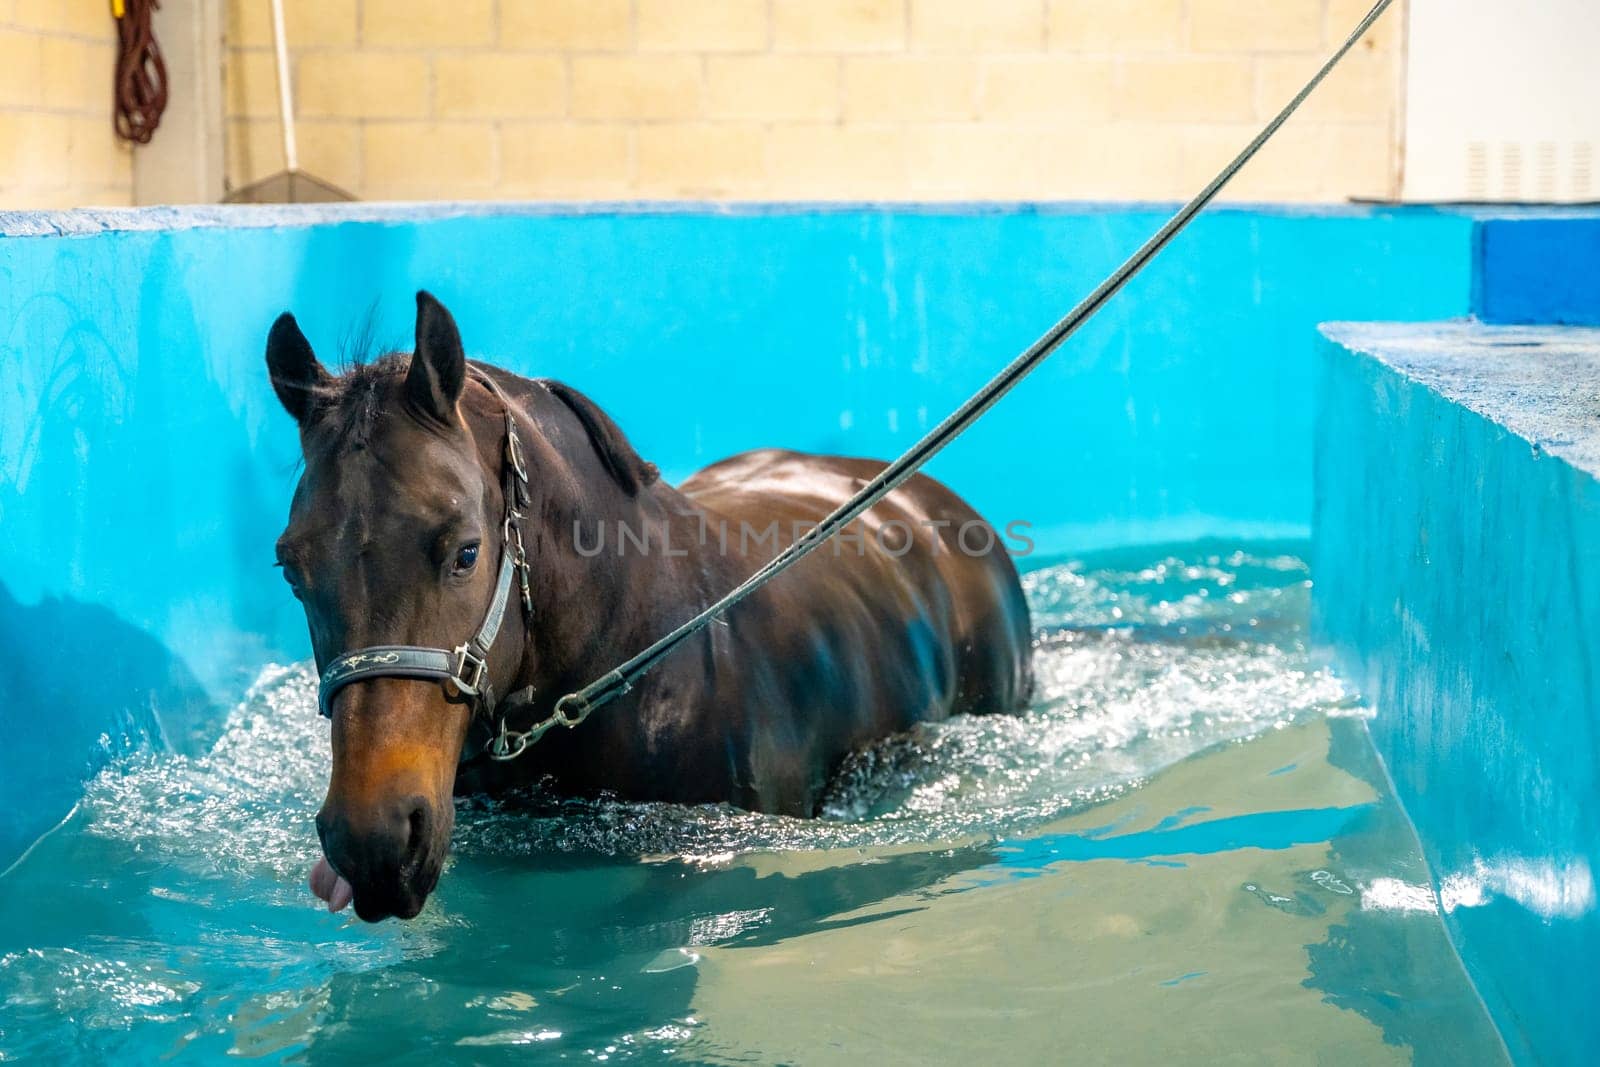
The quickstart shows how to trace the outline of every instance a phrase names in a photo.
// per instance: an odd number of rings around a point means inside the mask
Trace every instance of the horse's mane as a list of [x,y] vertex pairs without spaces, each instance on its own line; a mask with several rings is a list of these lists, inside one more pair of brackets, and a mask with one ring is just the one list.
[[364,313],[349,323],[338,343],[338,371],[312,390],[319,418],[336,441],[347,446],[362,447],[368,444],[379,412],[382,387],[387,382],[404,377],[409,365],[410,353],[384,346],[379,340],[378,305],[375,300]]
[[[392,351],[376,356],[347,353],[343,371],[312,388],[318,423],[334,448],[342,450],[366,448],[380,412],[385,388],[407,376],[412,357],[411,353]],[[611,476],[630,496],[659,479],[658,467],[640,458],[618,426],[586,396],[560,382],[542,378],[536,383],[573,413]]]

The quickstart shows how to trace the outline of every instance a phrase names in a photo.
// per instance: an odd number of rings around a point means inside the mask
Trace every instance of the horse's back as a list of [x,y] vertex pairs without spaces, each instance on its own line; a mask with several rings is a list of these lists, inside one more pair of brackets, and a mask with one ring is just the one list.
[[[768,585],[767,639],[776,638],[795,653],[794,662],[855,659],[860,670],[836,669],[830,702],[853,702],[858,710],[848,748],[924,720],[945,718],[948,714],[1015,710],[1026,700],[1030,686],[1030,626],[1019,578],[1001,536],[969,505],[937,480],[916,474],[786,575]],[[722,524],[715,533],[748,574],[855,493],[886,466],[881,461],[763,449],[731,457],[700,471],[680,486],[680,491]]]

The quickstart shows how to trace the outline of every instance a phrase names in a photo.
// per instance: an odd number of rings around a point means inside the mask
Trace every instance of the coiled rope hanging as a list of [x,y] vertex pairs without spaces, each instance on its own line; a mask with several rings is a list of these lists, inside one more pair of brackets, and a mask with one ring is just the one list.
[[824,543],[910,477],[1015,386],[1114,296],[1211,202],[1244,165],[1249,162],[1393,2],[1379,0],[1350,35],[1291,100],[1222,171],[1078,305],[961,406],[821,522],[720,599],[619,666],[576,691],[560,697],[550,715],[520,732],[503,729],[491,753],[498,759],[513,759],[554,726],[573,727],[582,722],[593,710],[628,691],[634,682],[678,645]]
[[168,101],[168,81],[167,70],[153,31],[152,17],[159,0],[113,0],[113,13],[117,26],[119,49],[115,73],[114,104],[115,108],[114,121],[116,132],[122,139],[138,144],[148,144],[156,131]]

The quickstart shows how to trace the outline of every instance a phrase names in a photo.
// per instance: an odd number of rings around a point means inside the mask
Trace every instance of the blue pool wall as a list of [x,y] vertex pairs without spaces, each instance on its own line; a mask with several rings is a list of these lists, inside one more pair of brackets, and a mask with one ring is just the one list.
[[[529,374],[559,377],[591,393],[671,478],[740,449],[769,444],[885,457],[898,452],[1064,313],[1167,217],[1168,205],[719,207],[623,205],[575,209],[508,207],[205,209],[0,216],[0,655],[0,865],[71,806],[82,778],[132,737],[155,736],[179,751],[202,749],[228,706],[265,663],[306,656],[303,616],[269,564],[297,471],[297,438],[266,383],[261,351],[272,318],[291,308],[325,360],[376,347],[409,347],[415,289],[428,287],[456,313],[470,353]],[[1328,319],[1423,319],[1464,314],[1471,294],[1472,220],[1428,209],[1233,207],[1207,213],[1093,322],[931,468],[997,522],[1028,521],[1040,555],[1204,536],[1302,536],[1310,530],[1315,324]]]
[[1445,324],[1330,326],[1320,355],[1313,552],[1313,633],[1374,708],[1369,730],[1423,843],[1453,940],[1515,1058],[1521,1062],[1586,1063],[1600,1043],[1592,970],[1600,951],[1600,921],[1594,879],[1600,864],[1600,371],[1600,329]]

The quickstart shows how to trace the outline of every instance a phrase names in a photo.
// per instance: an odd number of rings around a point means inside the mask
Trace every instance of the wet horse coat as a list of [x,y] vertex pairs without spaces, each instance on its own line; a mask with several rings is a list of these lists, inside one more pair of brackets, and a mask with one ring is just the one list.
[[[556,699],[616,665],[733,587],[883,468],[875,461],[767,450],[742,454],[706,468],[675,488],[661,481],[608,416],[575,389],[466,361],[453,320],[430,296],[418,294],[417,350],[334,376],[323,369],[290,317],[280,318],[267,347],[273,385],[300,427],[306,467],[278,553],[305,608],[319,665],[355,647],[387,643],[453,646],[472,630],[487,604],[499,553],[500,463],[506,401],[526,447],[533,500],[521,523],[532,572],[533,616],[510,612],[487,669],[498,693],[532,686],[537,697],[521,718],[546,715]],[[919,474],[826,545],[703,630],[576,730],[553,732],[515,763],[495,763],[481,753],[489,725],[434,684],[397,678],[370,679],[341,689],[333,705],[334,768],[318,827],[330,866],[348,881],[361,917],[414,916],[437,880],[452,824],[451,792],[496,792],[543,779],[562,792],[688,803],[725,802],[756,810],[812,816],[830,776],[850,751],[910,726],[961,712],[1014,711],[1030,689],[1028,613],[1015,569],[995,531],[950,490]]]

